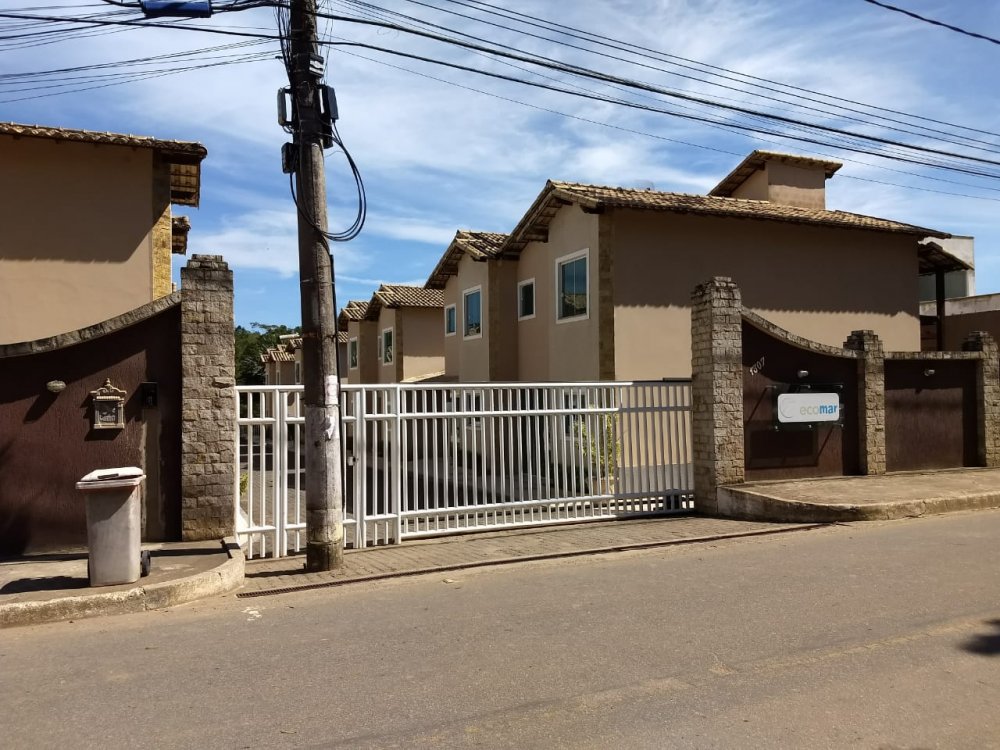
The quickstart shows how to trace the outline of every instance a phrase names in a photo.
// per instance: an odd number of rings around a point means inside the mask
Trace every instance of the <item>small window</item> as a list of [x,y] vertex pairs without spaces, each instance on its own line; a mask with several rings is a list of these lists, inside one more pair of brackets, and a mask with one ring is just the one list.
[[452,304],[447,306],[444,311],[445,321],[445,335],[450,336],[455,335],[457,330],[457,314],[456,305]]
[[301,373],[301,363],[297,361],[294,364],[294,380],[295,384],[302,384]]
[[529,279],[518,283],[518,319],[523,320],[535,317],[535,286],[534,279]]
[[389,328],[382,331],[381,341],[382,363],[387,365],[393,362],[393,328]]
[[463,295],[464,319],[464,338],[470,338],[482,336],[481,302],[481,286],[465,291]]
[[349,340],[348,357],[348,361],[349,369],[357,369],[358,365],[358,341],[356,337]]
[[569,256],[557,259],[556,264],[557,301],[556,310],[557,322],[585,318],[588,314],[588,266],[587,249]]

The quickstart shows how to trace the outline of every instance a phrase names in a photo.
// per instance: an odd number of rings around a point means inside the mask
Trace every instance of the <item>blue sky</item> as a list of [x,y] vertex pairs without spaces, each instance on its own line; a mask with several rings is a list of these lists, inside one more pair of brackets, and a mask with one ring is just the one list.
[[[379,283],[423,283],[457,228],[509,232],[548,179],[705,193],[755,147],[843,159],[844,167],[828,184],[828,206],[976,236],[977,292],[1000,291],[1000,180],[946,172],[769,136],[764,139],[677,118],[556,93],[357,48],[330,50],[327,81],[337,89],[341,134],[364,175],[370,211],[364,233],[353,242],[335,245],[338,299],[368,298]],[[1000,64],[1000,46],[929,25],[858,0],[582,0],[572,3],[506,0],[502,7],[703,63],[917,116],[1000,133],[1000,106],[994,72]],[[278,153],[287,136],[276,124],[275,94],[286,81],[272,41],[257,46],[212,54],[264,53],[262,61],[201,69],[98,88],[72,79],[61,96],[15,79],[0,80],[0,120],[198,140],[207,146],[200,209],[174,209],[192,219],[188,253],[222,253],[235,271],[237,323],[299,323],[295,213]],[[502,21],[448,0],[373,2],[374,4],[523,51],[689,93],[831,125],[935,148],[974,153],[927,132],[914,136],[848,120],[841,101],[829,113],[795,110],[747,93],[677,76],[693,71],[642,58],[640,66],[526,36],[509,20],[501,30],[445,11]],[[132,59],[237,42],[242,39],[183,30],[140,28],[78,38],[40,46],[0,46],[5,74]],[[629,93],[536,68],[517,69],[494,58],[398,32],[337,21],[323,27],[325,37],[371,44],[553,85],[575,86],[656,106],[678,106],[655,94]],[[895,5],[983,34],[1000,38],[1000,4],[986,0],[898,0]],[[327,159],[331,231],[351,222],[353,187],[342,157],[331,151]],[[3,11],[76,16],[116,9],[93,0],[0,0]],[[199,28],[275,31],[273,11],[256,9],[195,22]],[[1000,137],[960,131],[986,142],[977,156],[1000,161]],[[326,0],[323,7],[332,14],[360,15],[359,6],[348,0]],[[11,33],[10,20],[0,19],[0,34]],[[716,82],[742,89],[734,80]]]

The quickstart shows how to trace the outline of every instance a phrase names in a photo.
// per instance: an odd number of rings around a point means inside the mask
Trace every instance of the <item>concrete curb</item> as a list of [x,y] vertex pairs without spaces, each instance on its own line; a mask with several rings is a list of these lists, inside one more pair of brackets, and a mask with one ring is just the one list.
[[214,569],[171,581],[136,587],[123,591],[103,592],[39,601],[14,602],[0,605],[0,629],[4,628],[39,624],[97,616],[126,614],[164,608],[231,591],[243,585],[245,570],[245,557],[235,537],[227,537],[220,542],[230,558]]
[[986,492],[968,493],[917,500],[858,504],[840,503],[834,504],[782,499],[766,494],[758,489],[731,487],[720,487],[717,492],[719,513],[728,517],[753,520],[793,523],[822,523],[893,520],[964,511],[993,509],[1000,508],[1000,492]]

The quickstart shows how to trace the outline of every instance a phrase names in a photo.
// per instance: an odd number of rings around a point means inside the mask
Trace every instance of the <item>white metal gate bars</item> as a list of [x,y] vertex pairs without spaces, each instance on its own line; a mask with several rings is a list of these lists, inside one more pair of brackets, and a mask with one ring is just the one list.
[[[471,385],[409,384],[344,386],[342,390],[346,539],[350,546],[361,547],[438,534],[618,517],[682,512],[692,507],[690,440],[691,393],[689,380],[625,383],[528,383]],[[280,556],[299,549],[304,542],[303,423],[300,386],[239,387],[237,506],[237,525],[251,556]]]

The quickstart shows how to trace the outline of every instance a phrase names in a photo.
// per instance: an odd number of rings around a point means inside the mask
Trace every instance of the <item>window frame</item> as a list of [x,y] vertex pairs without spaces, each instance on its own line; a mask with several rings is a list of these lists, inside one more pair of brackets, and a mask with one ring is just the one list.
[[[445,337],[457,336],[457,303],[451,303],[453,304],[446,305],[444,309],[444,323],[445,331],[444,333]],[[449,311],[453,313],[454,319],[453,317],[454,328],[449,333],[448,326],[449,321],[448,316]]]
[[[570,323],[589,319],[591,307],[589,283],[590,279],[589,258],[589,247],[557,258],[554,263],[555,272],[554,276],[555,288],[555,320],[556,324]],[[584,259],[585,277],[585,286],[586,310],[583,314],[561,317],[561,292],[560,287],[562,275],[561,270],[562,266],[575,262]]]
[[[473,287],[463,290],[462,296],[463,310],[463,340],[482,339],[484,326],[483,322],[482,286],[478,285]],[[471,334],[468,333],[468,298],[475,294],[479,294],[479,332]]]
[[[517,287],[517,305],[518,321],[530,320],[535,318],[537,313],[537,300],[535,278],[534,277],[518,282]],[[530,284],[531,287],[531,300],[532,312],[527,315],[522,315],[522,289]]]
[[[394,328],[390,326],[381,330],[379,339],[380,343],[380,361],[383,366],[387,366],[394,363]],[[388,332],[390,338],[388,348],[385,344],[385,339]]]
[[298,361],[294,361],[293,374],[294,383],[298,385],[302,383],[301,372],[301,363]]
[[353,370],[358,369],[359,361],[359,356],[358,337],[351,337],[348,342],[348,369]]

